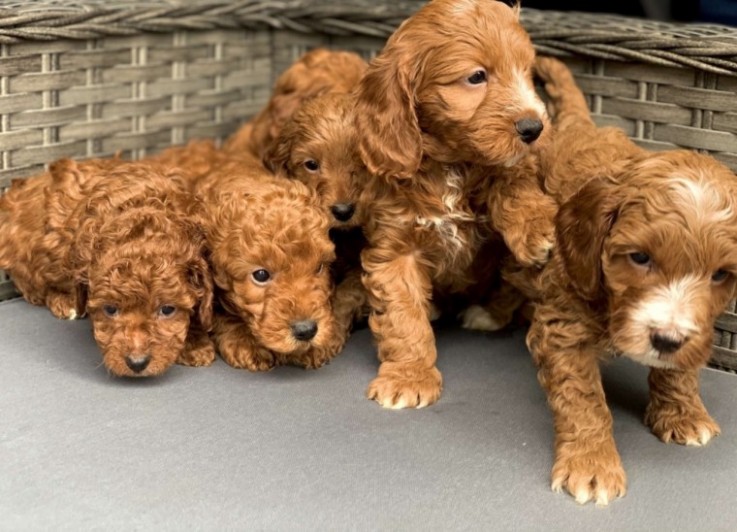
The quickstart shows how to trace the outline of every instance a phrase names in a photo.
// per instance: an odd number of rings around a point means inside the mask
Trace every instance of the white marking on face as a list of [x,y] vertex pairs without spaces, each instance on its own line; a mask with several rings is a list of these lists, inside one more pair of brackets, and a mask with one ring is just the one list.
[[678,202],[683,207],[690,210],[694,210],[697,218],[702,223],[730,221],[734,215],[731,205],[724,207],[724,198],[720,195],[718,191],[709,184],[702,181],[698,182],[685,178],[677,177],[672,180],[671,189],[678,195]]
[[643,300],[633,313],[632,320],[653,329],[666,329],[673,330],[684,337],[690,335],[698,330],[695,320],[695,310],[694,306],[695,292],[697,285],[697,279],[692,276],[687,276],[676,280],[665,286],[657,288],[650,296]]
[[656,289],[635,308],[631,315],[631,321],[638,326],[639,334],[643,335],[643,344],[647,342],[647,351],[640,353],[624,353],[629,357],[651,366],[669,368],[675,367],[671,362],[659,358],[659,353],[650,346],[649,339],[650,334],[654,329],[671,332],[678,337],[686,338],[697,332],[698,328],[696,321],[696,292],[698,285],[696,276],[686,276],[667,285]]
[[520,71],[515,71],[515,77],[518,87],[520,106],[521,110],[535,110],[542,118],[546,113],[545,105],[538,96],[527,77]]

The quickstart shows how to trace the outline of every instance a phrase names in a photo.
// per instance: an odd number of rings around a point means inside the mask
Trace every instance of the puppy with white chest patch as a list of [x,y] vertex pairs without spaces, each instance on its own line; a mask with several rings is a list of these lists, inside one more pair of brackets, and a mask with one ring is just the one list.
[[737,270],[737,180],[728,168],[707,156],[684,150],[650,154],[634,145],[621,131],[610,128],[597,129],[590,118],[585,101],[567,68],[560,62],[547,58],[538,60],[538,70],[553,101],[555,136],[548,164],[547,187],[563,203],[556,220],[557,249],[536,282],[539,293],[534,319],[527,340],[554,415],[556,437],[552,484],[554,490],[568,490],[581,504],[593,499],[600,505],[626,493],[625,473],[613,438],[611,414],[607,408],[599,370],[600,358],[623,355],[650,367],[650,400],[644,421],[662,441],[702,446],[719,433],[719,427],[706,410],[699,396],[698,373],[710,358],[715,320],[735,294]]
[[[543,104],[535,95],[531,78],[535,49],[520,23],[517,3],[482,0],[433,0],[400,26],[358,84],[355,109],[359,153],[369,175],[360,183],[361,194],[359,204],[367,206],[364,226],[368,244],[361,256],[372,312],[369,323],[377,341],[380,364],[378,375],[370,384],[367,395],[386,408],[423,407],[436,401],[441,393],[442,377],[435,365],[437,354],[430,318],[434,298],[469,292],[478,282],[476,264],[481,249],[498,234],[517,260],[528,265],[544,263],[553,244],[555,203],[540,190],[535,158],[538,145],[546,142],[547,118]],[[493,322],[473,316],[473,324]]]

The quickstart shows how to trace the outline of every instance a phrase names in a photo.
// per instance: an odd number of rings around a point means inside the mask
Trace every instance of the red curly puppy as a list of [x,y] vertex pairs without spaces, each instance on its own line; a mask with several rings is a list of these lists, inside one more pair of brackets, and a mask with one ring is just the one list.
[[547,183],[552,194],[564,202],[557,217],[557,248],[538,280],[539,297],[527,342],[539,369],[539,379],[547,393],[555,424],[555,461],[552,472],[552,489],[569,491],[580,504],[592,500],[601,506],[626,492],[625,475],[613,436],[612,419],[602,387],[598,361],[609,356],[625,356],[650,367],[650,401],[645,414],[645,422],[662,441],[702,446],[719,433],[719,427],[706,410],[699,396],[698,373],[710,357],[714,322],[735,294],[737,270],[737,181],[730,170],[710,157],[683,149],[651,154],[635,146],[621,131],[611,128],[597,129],[589,115],[585,101],[566,66],[554,59],[539,59],[538,68],[555,107],[556,135],[550,156]]
[[367,294],[361,282],[360,253],[366,242],[362,228],[365,208],[359,201],[359,180],[357,176],[364,170],[356,149],[358,134],[354,125],[353,111],[356,98],[345,94],[326,94],[306,101],[285,125],[264,156],[264,164],[273,171],[304,183],[318,194],[321,204],[331,220],[331,238],[335,244],[337,259],[333,266],[333,277],[337,287],[333,304],[340,323],[349,328],[356,318],[368,315]]
[[[88,312],[105,367],[115,376],[151,376],[161,374],[175,362],[188,365],[207,365],[214,360],[214,348],[207,335],[212,319],[212,284],[204,253],[204,230],[190,219],[196,218],[196,206],[178,172],[146,163],[129,163],[116,159],[79,162],[62,160],[52,165],[49,173],[32,179],[3,198],[3,210],[10,205],[13,218],[8,229],[15,238],[3,243],[2,266],[8,269],[29,302],[47,304],[57,316],[72,318]],[[24,224],[35,210],[27,205],[44,202],[43,222]]]
[[207,206],[208,245],[211,251],[211,263],[222,309],[216,313],[214,324],[215,341],[221,356],[229,365],[254,371],[264,371],[281,364],[292,364],[310,368],[319,367],[336,355],[344,343],[345,334],[336,324],[331,306],[332,286],[329,270],[334,258],[334,247],[328,236],[329,221],[315,194],[301,183],[272,176],[253,161],[224,157],[197,184],[197,190]]
[[437,401],[441,391],[441,376],[435,365],[437,353],[429,315],[434,294],[466,291],[476,283],[474,261],[494,228],[517,259],[524,264],[544,263],[553,244],[555,202],[541,192],[536,164],[531,154],[536,144],[546,138],[546,112],[532,85],[534,49],[519,21],[519,6],[487,0],[433,0],[400,26],[358,84],[355,112],[360,154],[371,175],[363,185],[361,202],[371,208],[365,225],[369,246],[361,256],[373,310],[369,323],[377,340],[381,364],[377,378],[369,385],[368,396],[388,408],[421,407]]
[[321,48],[317,48],[306,53],[281,74],[276,82],[270,99],[265,108],[251,121],[243,125],[224,145],[224,151],[238,156],[248,153],[260,159],[279,133],[282,127],[302,104],[311,98],[328,93],[347,93],[353,88],[366,70],[366,63],[355,53],[343,51],[333,51]]

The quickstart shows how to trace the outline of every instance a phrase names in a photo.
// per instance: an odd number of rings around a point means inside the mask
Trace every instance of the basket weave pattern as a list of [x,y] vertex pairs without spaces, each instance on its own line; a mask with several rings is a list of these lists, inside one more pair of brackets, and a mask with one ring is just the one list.
[[[274,77],[307,49],[323,45],[353,50],[368,58],[377,52],[399,23],[425,3],[415,0],[388,2],[305,0],[263,1],[170,0],[106,1],[100,0],[15,2],[0,0],[0,190],[9,186],[11,180],[43,171],[44,165],[60,157],[107,157],[119,152],[133,159],[197,137],[225,138],[267,101]],[[597,124],[621,126],[640,145],[653,150],[685,147],[707,152],[737,171],[737,29],[713,25],[677,25],[612,16],[523,10],[523,21],[540,53],[561,57],[570,65],[587,96]],[[733,302],[717,323],[713,363],[737,370],[737,309]],[[0,301],[14,295],[9,279],[0,271]]]

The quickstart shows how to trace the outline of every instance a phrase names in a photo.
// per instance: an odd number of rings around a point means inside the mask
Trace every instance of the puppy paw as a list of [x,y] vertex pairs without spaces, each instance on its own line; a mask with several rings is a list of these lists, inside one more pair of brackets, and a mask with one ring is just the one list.
[[496,321],[488,311],[479,305],[473,305],[465,309],[461,314],[461,323],[463,328],[471,330],[489,331],[491,332],[500,330],[507,324]]
[[56,318],[67,320],[74,320],[84,317],[84,314],[78,314],[76,309],[77,305],[77,300],[75,295],[61,292],[52,292],[46,296],[46,300],[45,303],[47,307]]
[[712,439],[720,434],[720,427],[706,411],[694,408],[684,411],[681,405],[668,405],[655,408],[648,407],[646,414],[645,421],[655,435],[665,443],[674,442],[682,445],[695,446],[704,446]]
[[193,346],[185,346],[184,350],[177,360],[177,363],[181,365],[193,367],[203,367],[212,365],[216,357],[216,353],[214,345],[212,342],[204,342],[199,345]]
[[367,391],[367,397],[375,401],[385,408],[392,409],[415,408],[422,408],[436,402],[440,396],[442,388],[442,377],[438,369],[433,367],[428,369],[394,372],[379,372],[379,376],[371,382]]
[[295,363],[308,369],[317,369],[323,366],[329,362],[339,353],[341,348],[335,349],[336,348],[324,349],[313,348],[306,354],[298,359]]
[[225,347],[221,346],[219,350],[222,359],[230,366],[239,369],[245,369],[252,372],[261,372],[268,371],[274,368],[276,364],[276,359],[272,353],[264,349],[257,349],[253,350],[237,346],[229,346]]
[[616,451],[603,451],[599,449],[588,451],[582,451],[558,456],[553,468],[551,489],[556,492],[565,490],[573,496],[577,503],[584,504],[593,500],[597,506],[605,506],[614,499],[626,495],[626,476],[621,464],[619,456]]

